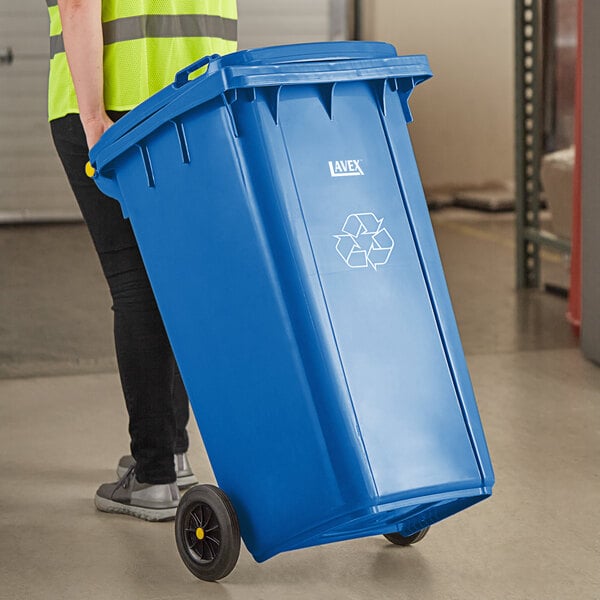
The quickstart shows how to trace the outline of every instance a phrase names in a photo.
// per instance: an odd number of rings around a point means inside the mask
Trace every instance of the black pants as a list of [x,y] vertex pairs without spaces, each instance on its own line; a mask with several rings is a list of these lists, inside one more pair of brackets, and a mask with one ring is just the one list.
[[[51,122],[51,130],[56,148],[90,233],[112,296],[114,316],[114,335],[119,372],[129,418],[129,431],[131,439],[131,451],[137,463],[136,472],[139,481],[155,484],[173,482],[175,478],[173,454],[187,451],[188,443],[186,427],[189,416],[188,400],[129,221],[124,219],[118,202],[105,196],[85,174],[85,165],[88,159],[88,150],[83,129],[78,115],[69,115]],[[117,120],[123,113],[112,113],[111,117]]]

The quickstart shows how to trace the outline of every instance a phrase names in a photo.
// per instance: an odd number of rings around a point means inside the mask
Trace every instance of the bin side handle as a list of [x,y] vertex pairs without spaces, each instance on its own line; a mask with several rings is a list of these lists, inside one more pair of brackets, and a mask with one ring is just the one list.
[[220,54],[212,54],[214,55],[205,56],[177,72],[174,79],[173,87],[180,88],[184,85],[189,82],[189,76],[196,71],[203,67],[208,66],[204,76],[211,74],[215,70],[210,68],[216,59],[220,58]]

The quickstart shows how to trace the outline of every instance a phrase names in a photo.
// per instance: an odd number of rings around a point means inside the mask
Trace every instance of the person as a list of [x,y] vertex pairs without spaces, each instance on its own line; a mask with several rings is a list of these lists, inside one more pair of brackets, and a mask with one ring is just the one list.
[[237,8],[234,0],[47,0],[50,17],[50,60],[48,110],[53,141],[89,231],[111,294],[114,314],[114,336],[118,369],[128,415],[131,455],[122,457],[117,467],[118,481],[101,485],[95,495],[95,506],[102,511],[128,514],[147,520],[164,520],[174,518],[179,499],[179,488],[197,482],[187,460],[189,403],[130,224],[123,217],[118,202],[103,195],[85,173],[89,150],[115,121],[155,92],[172,82],[175,73],[204,55],[227,53],[236,50],[237,28]]

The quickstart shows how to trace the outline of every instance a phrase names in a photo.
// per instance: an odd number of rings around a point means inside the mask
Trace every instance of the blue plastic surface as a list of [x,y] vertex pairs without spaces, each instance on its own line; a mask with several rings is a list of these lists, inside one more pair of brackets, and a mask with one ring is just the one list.
[[100,189],[119,200],[133,226],[218,484],[229,495],[239,515],[243,540],[259,562],[285,550],[362,536],[398,531],[406,536],[490,496],[494,476],[408,134],[408,98],[415,85],[431,76],[425,56],[398,57],[388,44],[348,42],[260,49],[211,60],[205,75],[187,82],[194,65],[179,77],[179,86],[159,93],[112,127],[89,153]]

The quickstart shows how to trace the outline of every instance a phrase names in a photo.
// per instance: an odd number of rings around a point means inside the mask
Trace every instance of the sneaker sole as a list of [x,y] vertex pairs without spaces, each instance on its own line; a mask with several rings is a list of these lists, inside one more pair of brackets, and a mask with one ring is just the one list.
[[192,474],[187,476],[181,476],[177,478],[176,483],[179,488],[184,488],[193,486],[198,484],[198,479]]
[[143,520],[155,522],[171,520],[175,518],[177,507],[166,508],[162,509],[157,509],[125,504],[101,497],[96,495],[94,499],[95,505],[98,510],[103,512],[129,515]]
[[[186,476],[181,476],[177,478],[176,483],[179,488],[184,488],[192,486],[198,484],[198,480],[195,475],[191,474]],[[125,474],[127,469],[122,467],[117,467],[117,476],[120,480]]]

